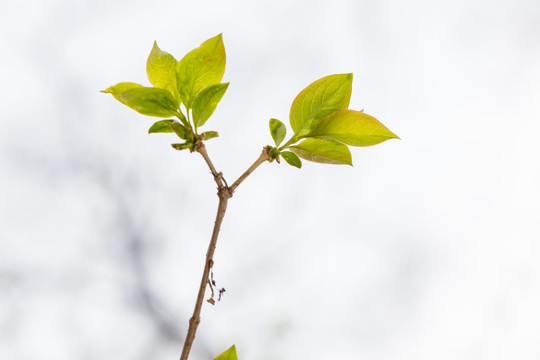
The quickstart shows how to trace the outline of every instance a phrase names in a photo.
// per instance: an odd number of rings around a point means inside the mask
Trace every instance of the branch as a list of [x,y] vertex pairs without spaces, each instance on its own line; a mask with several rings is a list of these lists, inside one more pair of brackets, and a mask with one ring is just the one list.
[[[220,191],[225,188],[228,188],[223,178],[222,173],[218,173],[215,168],[207,153],[204,143],[202,141],[198,142],[196,146],[195,151],[199,152],[202,156],[210,169],[211,172],[218,187]],[[232,190],[231,193],[232,195]]]
[[271,159],[270,155],[268,153],[268,149],[265,147],[262,152],[258,159],[235,181],[232,186],[229,187],[230,191],[234,192],[237,187],[262,163]]
[[206,260],[205,265],[193,314],[189,322],[189,326],[188,331],[180,359],[181,360],[187,360],[193,343],[198,325],[200,322],[200,314],[205,295],[206,287],[208,282],[210,270],[213,265],[213,257],[221,224],[225,214],[228,200],[231,196],[227,188],[225,188],[218,192],[219,200],[218,208],[214,228],[209,246],[206,255]]
[[260,164],[271,159],[268,153],[268,149],[264,148],[260,156],[240,177],[231,187],[228,186],[221,172],[217,172],[207,153],[203,143],[199,142],[194,150],[201,154],[209,167],[211,172],[218,187],[218,193],[219,201],[217,213],[211,240],[206,255],[205,264],[196,302],[193,314],[189,321],[189,325],[180,360],[188,360],[189,355],[200,320],[200,315],[207,285],[209,281],[209,277],[210,271],[213,265],[213,259],[221,224],[225,215],[228,201],[231,198],[234,191]]

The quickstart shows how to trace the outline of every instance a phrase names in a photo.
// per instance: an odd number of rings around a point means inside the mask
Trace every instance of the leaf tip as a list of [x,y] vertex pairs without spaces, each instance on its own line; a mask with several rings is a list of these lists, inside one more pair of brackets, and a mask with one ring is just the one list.
[[231,347],[221,354],[217,356],[214,360],[238,360],[238,358],[236,348],[234,344]]
[[[352,155],[347,156],[349,157],[343,162],[344,165],[348,165],[349,166],[354,167],[353,164],[352,159]],[[349,150],[349,154],[350,154],[350,148]]]
[[401,140],[402,140],[399,136],[394,133],[387,128],[387,130],[389,134],[388,138],[386,140],[394,139]]
[[111,86],[103,90],[100,90],[101,93],[112,93],[113,87],[114,86]]
[[151,52],[150,57],[153,55],[158,55],[162,53],[162,51],[159,47],[157,43],[157,40],[155,40],[153,44]]

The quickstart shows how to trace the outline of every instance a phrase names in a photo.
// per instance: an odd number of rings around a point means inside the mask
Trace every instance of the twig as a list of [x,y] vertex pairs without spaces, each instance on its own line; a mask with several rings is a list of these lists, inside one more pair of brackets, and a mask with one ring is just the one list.
[[227,184],[221,173],[217,172],[206,151],[204,144],[200,141],[195,150],[201,154],[208,165],[218,187],[218,193],[219,201],[217,213],[211,240],[206,255],[206,259],[193,315],[190,319],[188,331],[181,355],[180,360],[187,360],[194,340],[196,331],[200,321],[200,315],[207,285],[210,280],[209,276],[213,263],[213,257],[216,246],[221,224],[225,215],[228,201],[231,198],[234,191],[260,164],[270,159],[267,149],[265,148],[259,157],[230,188]]
[[197,143],[195,150],[201,154],[210,169],[211,172],[218,187],[218,190],[220,190],[227,187],[223,182],[223,178],[222,173],[218,173],[215,168],[207,153],[204,143],[202,141]]
[[270,160],[271,158],[268,152],[267,148],[264,148],[261,154],[257,160],[243,173],[229,188],[231,192],[234,192],[237,187],[253,172],[256,168],[264,162]]
[[230,197],[229,191],[221,191],[218,193],[219,197],[219,201],[217,214],[211,240],[206,255],[206,260],[205,265],[193,314],[189,322],[189,326],[188,331],[180,359],[181,360],[187,360],[193,343],[198,325],[200,322],[200,313],[205,295],[206,287],[208,282],[210,269],[213,262],[213,257],[221,224],[225,214],[228,200]]

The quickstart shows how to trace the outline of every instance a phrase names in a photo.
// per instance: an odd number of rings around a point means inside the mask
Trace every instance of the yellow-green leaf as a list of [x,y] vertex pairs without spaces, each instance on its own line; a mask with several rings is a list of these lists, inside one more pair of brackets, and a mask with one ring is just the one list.
[[182,150],[191,148],[193,145],[193,144],[186,142],[184,143],[179,143],[171,144],[172,147],[177,150]]
[[278,146],[279,146],[284,139],[286,135],[286,128],[285,126],[280,120],[272,118],[271,120],[270,118],[269,124],[271,135],[277,147]]
[[199,127],[203,125],[213,113],[215,110],[217,105],[223,96],[226,91],[228,87],[229,83],[220,83],[208,87],[199,92],[196,96],[193,105],[193,119],[195,127]]
[[168,90],[156,88],[144,87],[138,84],[132,83],[119,83],[104,90],[105,93],[110,93],[119,101],[125,105],[144,115],[160,117],[166,117],[175,116],[178,105],[177,101]]
[[324,139],[308,138],[302,142],[289,148],[300,157],[309,161],[330,164],[343,164],[352,165],[352,160],[350,152],[347,146],[337,141]]
[[177,87],[176,70],[176,66],[178,62],[172,55],[162,50],[158,47],[157,42],[154,42],[154,44],[150,54],[147,60],[147,75],[150,82],[155,87],[169,90],[174,95],[177,100],[179,100],[179,96]]
[[120,94],[121,94],[129,90],[137,88],[142,88],[143,86],[139,84],[130,82],[122,82],[101,91],[103,93],[108,93],[112,94],[114,98],[120,101]]
[[204,133],[200,134],[202,139],[203,140],[208,140],[214,138],[219,137],[219,136],[218,132],[214,131],[213,131],[202,132]]
[[302,163],[300,159],[295,153],[288,151],[283,151],[282,150],[281,155],[285,160],[288,164],[294,166],[301,169]]
[[170,125],[176,121],[174,120],[166,119],[168,120],[161,120],[156,122],[152,125],[148,131],[149,135],[151,133],[169,133],[173,132],[172,126]]
[[336,111],[328,115],[319,121],[316,125],[305,137],[316,137],[320,138],[333,139],[348,145],[355,146],[372,146],[393,138],[399,138],[375,118],[362,112],[349,110]]
[[238,360],[236,349],[234,344],[232,347],[231,347],[223,353],[217,356],[214,360]]
[[324,77],[312,83],[299,93],[293,102],[290,112],[290,123],[292,128],[295,132],[297,137],[301,137],[310,130],[317,121],[327,115],[337,110],[348,109],[352,86],[352,74],[337,74]]
[[211,85],[220,83],[225,70],[226,56],[221,34],[204,42],[197,48],[191,51],[179,61],[176,67],[177,85],[182,101],[187,108],[191,109],[196,95],[200,91]]

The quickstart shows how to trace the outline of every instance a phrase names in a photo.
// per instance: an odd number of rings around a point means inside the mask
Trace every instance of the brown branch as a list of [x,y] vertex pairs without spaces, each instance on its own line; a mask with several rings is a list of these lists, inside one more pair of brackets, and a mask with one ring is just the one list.
[[256,168],[264,162],[270,160],[271,158],[268,152],[268,149],[265,147],[262,152],[258,159],[235,181],[229,188],[231,192],[232,193]]
[[189,326],[188,331],[180,359],[181,360],[187,360],[193,343],[198,325],[200,322],[200,314],[205,295],[206,288],[209,278],[210,270],[213,264],[213,257],[221,224],[225,214],[228,200],[231,196],[228,189],[224,188],[218,192],[219,200],[218,208],[212,237],[207,251],[205,265],[193,314],[189,322]]
[[[230,188],[227,184],[221,173],[217,172],[206,151],[204,144],[200,141],[197,145],[195,150],[201,154],[208,165],[218,187],[218,193],[219,201],[217,213],[211,240],[206,255],[205,265],[193,314],[189,321],[189,325],[180,360],[188,360],[189,355],[195,336],[197,328],[200,322],[200,315],[207,285],[210,280],[209,276],[213,263],[213,259],[221,224],[225,215],[228,201],[231,198],[234,191],[260,164],[271,159],[266,147],[262,152],[258,159],[240,177]],[[222,292],[220,291],[220,297]]]
[[195,150],[201,154],[210,169],[211,172],[218,187],[218,190],[222,190],[223,188],[227,188],[226,183],[224,185],[224,181],[221,171],[219,174],[216,170],[214,166],[207,153],[204,143],[202,141],[197,143]]

